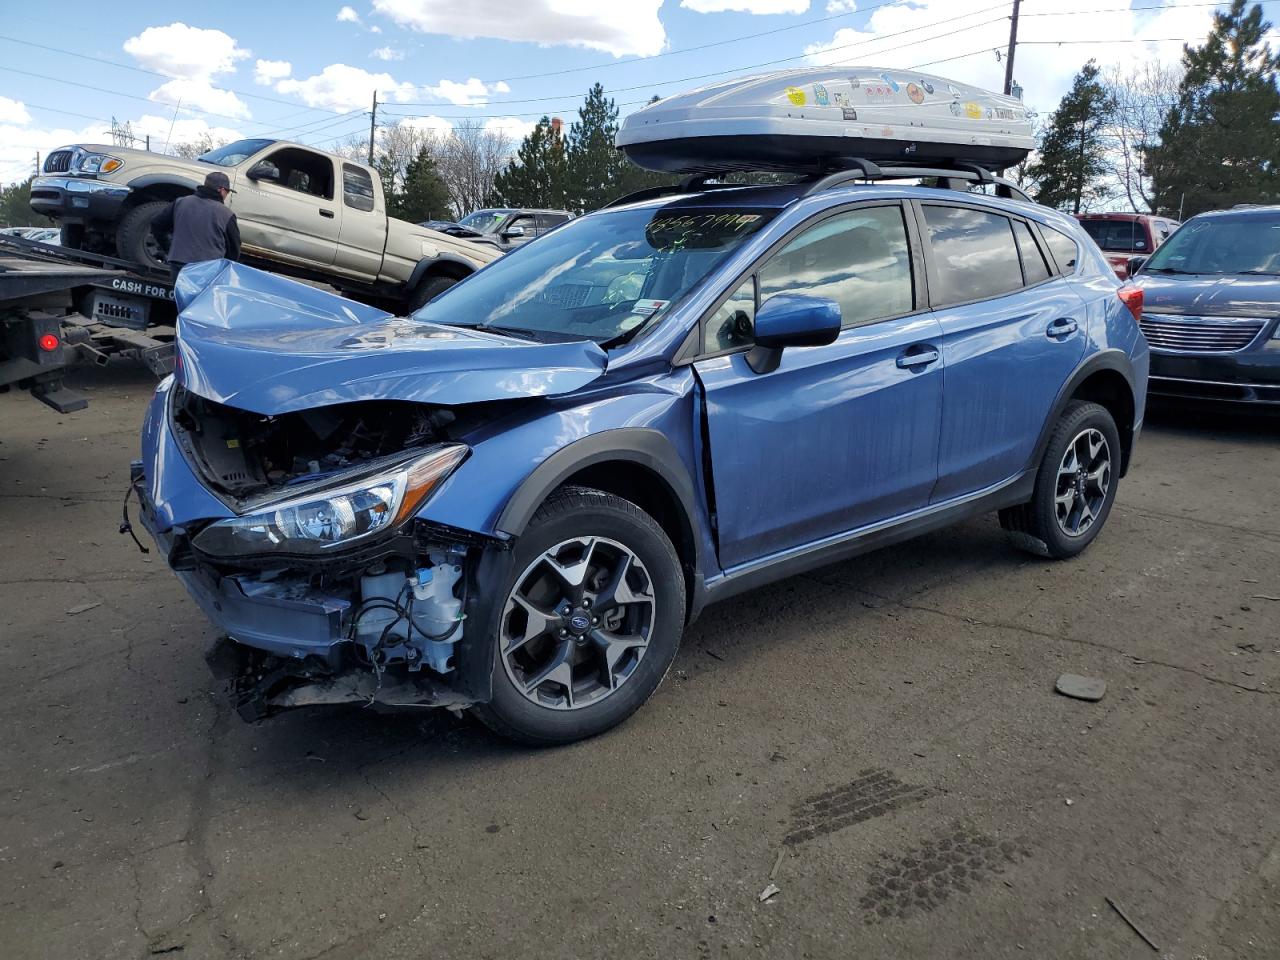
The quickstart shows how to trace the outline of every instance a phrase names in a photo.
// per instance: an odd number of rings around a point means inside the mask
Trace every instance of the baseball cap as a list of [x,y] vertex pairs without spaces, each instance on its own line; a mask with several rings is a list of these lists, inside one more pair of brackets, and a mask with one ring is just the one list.
[[231,187],[229,177],[224,173],[216,171],[208,174],[205,179],[204,184],[206,187],[214,190],[226,189],[230,192],[234,192]]

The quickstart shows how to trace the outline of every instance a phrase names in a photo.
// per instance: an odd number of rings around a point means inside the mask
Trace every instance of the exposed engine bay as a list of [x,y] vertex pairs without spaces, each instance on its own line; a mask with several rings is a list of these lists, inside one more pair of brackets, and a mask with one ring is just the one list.
[[[221,556],[201,550],[202,531],[193,531],[186,561],[188,586],[198,597],[204,592],[231,641],[210,664],[231,683],[240,713],[251,720],[295,706],[358,701],[391,705],[460,706],[470,701],[457,684],[460,645],[464,642],[469,573],[485,545],[476,535],[409,520],[363,549],[343,550],[331,556]],[[370,466],[429,452],[457,438],[458,433],[498,414],[499,404],[485,404],[483,412],[392,401],[348,403],[269,417],[219,404],[177,388],[170,410],[174,431],[189,462],[211,490],[245,518],[269,516],[277,505],[313,491],[323,502],[323,491]]]

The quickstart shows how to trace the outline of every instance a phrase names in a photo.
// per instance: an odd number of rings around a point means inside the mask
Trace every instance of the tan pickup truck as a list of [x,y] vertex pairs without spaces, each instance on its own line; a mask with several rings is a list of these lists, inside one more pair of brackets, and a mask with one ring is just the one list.
[[493,248],[388,217],[380,179],[373,168],[300,144],[268,139],[246,139],[220,147],[192,160],[112,146],[89,144],[67,146],[49,153],[32,185],[31,207],[60,223],[64,245],[91,250],[154,267],[162,265],[168,237],[154,237],[151,222],[173,199],[193,192],[211,170],[220,169],[228,175],[234,191],[227,201],[238,217],[245,261],[279,272],[330,284],[358,298],[415,308],[502,254]]

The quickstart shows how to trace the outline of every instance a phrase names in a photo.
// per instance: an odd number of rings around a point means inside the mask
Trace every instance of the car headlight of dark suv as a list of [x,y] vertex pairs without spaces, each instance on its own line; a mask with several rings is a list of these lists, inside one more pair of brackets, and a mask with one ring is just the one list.
[[245,514],[210,524],[193,539],[193,546],[204,555],[225,558],[270,554],[321,556],[364,543],[401,526],[464,459],[469,449],[463,444],[450,444],[385,470],[355,480],[318,489],[262,505]]

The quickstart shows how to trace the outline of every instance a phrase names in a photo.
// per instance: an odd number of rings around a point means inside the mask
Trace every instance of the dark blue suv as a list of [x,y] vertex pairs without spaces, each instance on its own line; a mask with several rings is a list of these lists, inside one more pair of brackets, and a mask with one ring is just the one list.
[[1018,545],[1053,559],[1078,555],[1103,528],[1142,423],[1149,351],[1137,323],[1142,293],[1124,287],[1075,220],[1027,202],[943,188],[812,179],[788,186],[677,190],[571,221],[484,269],[406,319],[223,261],[188,266],[177,283],[181,317],[175,376],[161,383],[147,417],[135,482],[146,525],[197,602],[226,638],[211,661],[231,678],[238,708],[247,719],[303,704],[350,702],[471,708],[496,731],[533,743],[567,742],[621,722],[653,693],[673,661],[683,630],[705,605],[830,562],[993,510]]

